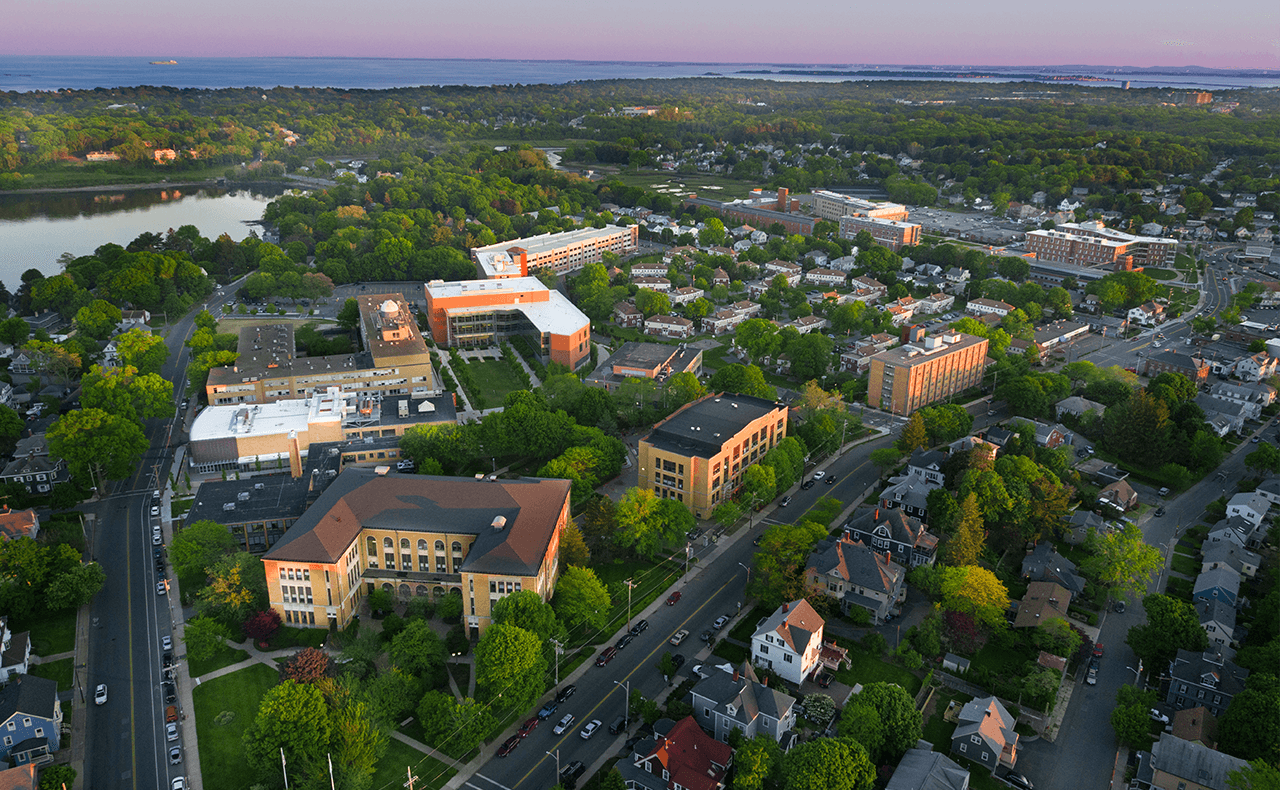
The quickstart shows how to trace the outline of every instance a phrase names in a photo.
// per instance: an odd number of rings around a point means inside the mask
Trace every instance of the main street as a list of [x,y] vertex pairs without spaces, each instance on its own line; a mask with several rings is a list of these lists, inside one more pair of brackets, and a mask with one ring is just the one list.
[[[99,499],[86,503],[84,510],[96,516],[90,542],[92,556],[106,571],[106,584],[90,604],[91,625],[85,670],[76,669],[81,694],[75,704],[83,705],[99,682],[108,685],[108,702],[101,706],[88,705],[84,766],[86,788],[168,788],[172,777],[187,773],[186,761],[170,767],[164,729],[164,702],[161,681],[161,638],[172,635],[173,618],[180,617],[180,603],[168,595],[157,595],[157,582],[165,580],[154,563],[151,526],[160,520],[151,517],[152,491],[163,487],[173,458],[173,447],[180,443],[181,414],[173,419],[150,420],[143,426],[150,445],[134,475],[124,482],[100,484]],[[168,329],[165,341],[171,353],[160,374],[175,385],[175,401],[181,405],[189,355],[184,343],[192,331],[200,305]],[[205,304],[219,304],[221,293],[235,292],[236,282],[217,291]],[[174,645],[175,656],[183,654],[182,645]]]

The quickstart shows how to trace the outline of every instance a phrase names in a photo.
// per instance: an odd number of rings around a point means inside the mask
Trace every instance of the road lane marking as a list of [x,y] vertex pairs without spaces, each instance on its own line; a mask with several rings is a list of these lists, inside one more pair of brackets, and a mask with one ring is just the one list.
[[[686,627],[692,619],[710,605],[712,599],[736,581],[738,574],[734,573],[732,577],[713,593],[707,597],[704,603],[695,610],[677,626],[677,631]],[[619,681],[617,687],[620,691],[624,688],[621,683],[629,681],[658,651],[670,646],[668,637],[642,659],[641,663]],[[553,758],[545,754],[513,785],[518,789],[534,772],[538,770],[545,761]],[[575,719],[575,725],[591,720],[599,709],[613,692],[612,689],[588,712],[579,719]],[[571,727],[563,733],[554,743],[552,747],[547,748],[543,751],[555,751],[570,735],[575,734]],[[624,703],[629,706],[629,699]],[[478,773],[472,776],[479,776]]]
[[[134,714],[134,702],[136,698],[134,660],[132,647],[134,643],[132,605],[127,605],[128,615],[127,619],[130,649],[128,651],[130,698],[129,714],[131,743],[132,785],[137,790],[137,757],[136,718]],[[125,538],[126,542],[126,580],[132,580],[131,558],[130,519],[126,510]],[[128,582],[126,582],[126,597],[128,597]]]
[[[473,778],[482,779],[490,783],[503,790],[510,790],[512,789],[479,773],[473,774]],[[465,782],[468,786],[477,787],[470,782]],[[477,788],[477,790],[484,790],[484,788]]]

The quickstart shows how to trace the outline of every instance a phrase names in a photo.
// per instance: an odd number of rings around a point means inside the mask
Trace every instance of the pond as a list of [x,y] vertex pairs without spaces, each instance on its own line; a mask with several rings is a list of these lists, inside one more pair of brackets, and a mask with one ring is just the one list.
[[109,188],[104,190],[49,193],[0,193],[0,281],[13,292],[21,283],[21,273],[33,267],[48,276],[60,272],[58,259],[64,252],[79,256],[90,254],[102,244],[115,243],[124,246],[144,232],[162,233],[186,225],[194,225],[204,237],[214,239],[225,233],[238,242],[260,227],[250,223],[260,220],[267,204],[286,190],[283,186],[261,185],[243,188],[201,186],[136,189]]

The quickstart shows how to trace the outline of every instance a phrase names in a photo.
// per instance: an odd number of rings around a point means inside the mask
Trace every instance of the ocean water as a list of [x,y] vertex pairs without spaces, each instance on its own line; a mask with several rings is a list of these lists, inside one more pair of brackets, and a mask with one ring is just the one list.
[[177,60],[175,65],[151,65],[148,59],[131,57],[73,57],[0,55],[0,91],[42,91],[160,85],[184,88],[272,87],[284,86],[380,89],[429,85],[559,84],[583,80],[673,78],[714,76],[791,81],[825,81],[903,79],[893,74],[854,76],[821,72],[880,70],[887,72],[906,70],[936,70],[931,76],[912,78],[952,81],[974,81],[956,74],[962,70],[981,69],[987,81],[1023,80],[1032,72],[1048,77],[1066,75],[1091,77],[1090,85],[1120,87],[1128,80],[1134,88],[1163,87],[1206,90],[1280,86],[1280,71],[1233,72],[1168,69],[1159,73],[1084,66],[1007,68],[999,67],[886,66],[838,64],[777,64],[539,60],[333,58],[189,58],[161,53],[154,60]]

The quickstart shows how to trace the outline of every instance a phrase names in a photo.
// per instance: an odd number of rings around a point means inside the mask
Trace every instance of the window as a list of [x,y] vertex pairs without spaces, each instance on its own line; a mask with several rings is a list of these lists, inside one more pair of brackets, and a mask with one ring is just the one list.
[[438,552],[443,552],[445,549],[444,541],[438,540],[435,543],[435,550]]
[[762,654],[768,654],[768,650],[769,650],[768,646],[764,645],[760,645],[759,648],[759,652]]
[[400,546],[402,550],[408,550],[410,547],[410,541],[403,537],[400,541]]
[[36,737],[44,737],[44,727],[36,727],[34,733]]
[[11,731],[15,730],[16,728],[16,723],[12,721],[8,721],[10,722],[7,722],[7,729]]
[[30,727],[32,724],[32,719],[29,717],[24,717],[22,722],[24,727]]
[[407,570],[412,568],[412,563],[411,554],[405,553],[401,555],[402,562],[401,565],[402,568]]
[[452,544],[452,552],[456,554],[461,553],[462,549],[461,543],[455,540]]
[[1187,692],[1188,688],[1186,684],[1180,684],[1179,692],[1184,694]]
[[427,541],[423,540],[419,540],[417,543],[417,550],[421,553],[429,551]]
[[969,745],[965,743],[961,743],[960,746],[960,750],[962,753],[967,752],[967,745]]
[[790,653],[786,653],[783,657],[784,663],[793,663],[793,657]]
[[3,742],[6,747],[12,746],[13,740],[11,736],[4,736]]
[[1217,705],[1221,704],[1222,698],[1220,694],[1215,694],[1213,700],[1214,704]]
[[447,564],[446,560],[442,557],[437,557],[436,564],[436,572],[440,574],[447,573]]
[[386,553],[384,558],[385,560],[385,567],[388,569],[395,569],[395,555],[392,553]]
[[387,537],[383,539],[383,546],[388,549],[393,548],[394,544],[391,538]]
[[376,555],[377,548],[376,539],[370,536],[367,540],[367,554],[372,557],[372,556]]

